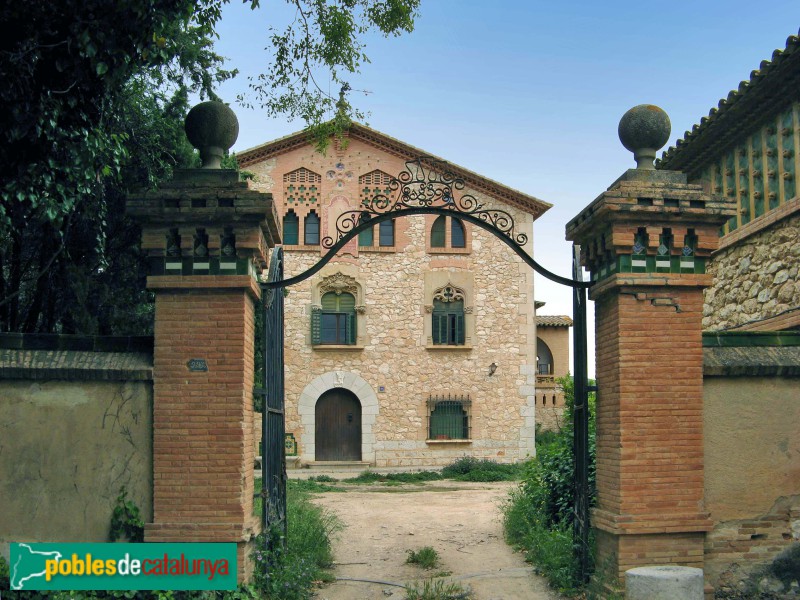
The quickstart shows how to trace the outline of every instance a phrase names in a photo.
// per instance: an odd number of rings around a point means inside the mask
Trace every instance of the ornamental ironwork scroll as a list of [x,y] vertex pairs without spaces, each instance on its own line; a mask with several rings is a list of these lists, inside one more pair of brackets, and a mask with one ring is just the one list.
[[346,235],[360,225],[376,217],[395,213],[399,215],[419,209],[435,208],[473,217],[489,224],[519,247],[523,247],[528,241],[527,234],[516,231],[513,216],[504,210],[488,207],[471,194],[462,192],[466,186],[464,179],[453,172],[449,164],[444,161],[426,156],[406,161],[406,170],[389,180],[389,194],[378,194],[371,199],[362,201],[359,209],[346,211],[337,217],[335,237],[327,236],[321,240],[321,246],[329,249]]

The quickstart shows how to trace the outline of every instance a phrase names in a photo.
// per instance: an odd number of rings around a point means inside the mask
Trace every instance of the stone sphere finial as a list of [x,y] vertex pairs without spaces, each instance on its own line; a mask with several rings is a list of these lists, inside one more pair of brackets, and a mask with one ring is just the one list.
[[632,108],[623,115],[618,125],[618,134],[623,146],[634,154],[638,169],[651,170],[655,169],[653,162],[656,157],[656,152],[667,143],[671,132],[671,124],[668,116],[664,110],[657,106],[649,104],[642,104]]
[[207,101],[194,106],[187,115],[185,121],[185,131],[188,139],[193,146],[199,150],[202,162],[202,168],[208,168],[219,169],[225,152],[234,144],[238,136],[239,128],[238,120],[232,109],[221,102],[213,101]]

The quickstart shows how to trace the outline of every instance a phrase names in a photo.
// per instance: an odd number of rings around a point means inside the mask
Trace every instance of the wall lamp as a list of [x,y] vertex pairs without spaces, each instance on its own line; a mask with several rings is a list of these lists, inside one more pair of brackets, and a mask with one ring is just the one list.
[[496,371],[498,367],[496,364],[496,363],[493,362],[489,367],[489,376],[493,376]]

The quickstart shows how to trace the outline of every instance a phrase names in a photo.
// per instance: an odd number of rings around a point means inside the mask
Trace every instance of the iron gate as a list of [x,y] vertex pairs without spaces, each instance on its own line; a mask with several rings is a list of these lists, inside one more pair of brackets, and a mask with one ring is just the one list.
[[[278,527],[285,544],[286,534],[286,485],[284,395],[284,287],[265,287],[262,294],[263,308],[262,346],[264,365],[264,387],[254,390],[263,398],[262,423],[262,524],[264,532],[271,533]],[[268,283],[282,282],[283,277],[283,247],[275,247],[272,252],[269,266]]]
[[589,575],[589,550],[588,427],[589,423],[586,324],[587,290],[593,283],[582,280],[579,262],[579,247],[574,247],[573,278],[560,277],[540,265],[523,249],[528,240],[527,234],[516,230],[513,216],[505,211],[486,205],[475,196],[460,192],[465,189],[465,182],[444,161],[431,157],[419,157],[406,162],[406,170],[391,179],[386,195],[379,194],[369,201],[365,200],[358,209],[343,212],[336,220],[336,236],[323,238],[320,245],[329,251],[312,267],[300,274],[284,280],[281,247],[274,249],[267,283],[263,284],[265,303],[265,374],[266,398],[264,419],[265,452],[274,454],[263,458],[264,513],[262,517],[265,526],[285,517],[284,404],[283,367],[283,288],[305,281],[323,268],[350,240],[379,223],[403,216],[426,214],[453,215],[490,232],[507,245],[528,265],[549,280],[573,288],[574,390],[574,432],[573,447],[575,459],[574,506],[574,548],[580,567],[580,576],[585,582]]

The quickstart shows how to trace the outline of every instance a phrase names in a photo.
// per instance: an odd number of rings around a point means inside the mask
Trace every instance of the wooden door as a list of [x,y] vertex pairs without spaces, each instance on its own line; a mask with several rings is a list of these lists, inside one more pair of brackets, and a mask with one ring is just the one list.
[[315,461],[361,461],[361,406],[357,396],[345,389],[332,389],[321,395],[316,404],[315,411]]

